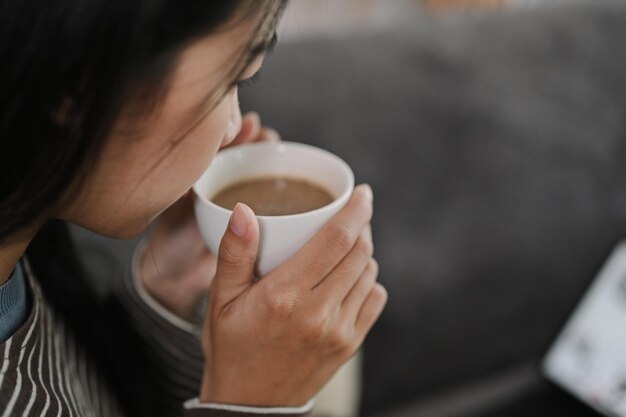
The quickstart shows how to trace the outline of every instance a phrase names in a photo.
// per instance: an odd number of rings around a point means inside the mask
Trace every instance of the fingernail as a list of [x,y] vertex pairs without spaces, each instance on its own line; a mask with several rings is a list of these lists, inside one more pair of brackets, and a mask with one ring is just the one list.
[[280,135],[275,129],[267,127],[263,127],[265,128],[262,128],[260,136],[264,137],[264,140],[266,140],[270,142],[280,142]]
[[230,230],[238,237],[243,237],[247,230],[249,221],[247,211],[245,205],[241,203],[237,203],[234,209],[230,219],[229,226]]
[[362,186],[364,191],[363,191],[366,198],[371,202],[373,202],[373,192],[371,188],[368,184],[363,184],[363,186]]
[[259,113],[254,111],[249,111],[251,112],[246,113],[246,117],[256,119],[260,122],[260,115]]

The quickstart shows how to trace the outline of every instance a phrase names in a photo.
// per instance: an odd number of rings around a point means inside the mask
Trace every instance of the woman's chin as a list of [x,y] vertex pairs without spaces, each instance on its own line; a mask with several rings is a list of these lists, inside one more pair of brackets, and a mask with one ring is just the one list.
[[80,226],[92,232],[105,237],[123,240],[135,238],[146,230],[150,224],[150,220],[139,220],[122,224],[92,225],[77,224]]

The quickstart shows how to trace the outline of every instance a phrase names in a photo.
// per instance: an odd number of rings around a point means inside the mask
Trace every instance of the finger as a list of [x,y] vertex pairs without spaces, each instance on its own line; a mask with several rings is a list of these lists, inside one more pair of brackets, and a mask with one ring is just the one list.
[[[321,282],[339,263],[351,250],[358,238],[361,231],[370,221],[373,213],[371,188],[367,185],[361,185],[356,188],[352,196],[345,207],[335,216],[300,250],[291,258],[275,270],[276,274],[289,281],[289,285],[297,285],[308,291]],[[300,279],[292,280],[293,271],[298,271],[302,274]]]
[[[370,242],[372,243],[372,247],[373,245],[373,240],[371,224],[368,224],[365,229],[366,239]],[[371,248],[374,249],[374,248],[375,247]]]
[[187,270],[181,272],[179,275],[158,277],[151,282],[144,281],[151,289],[161,302],[169,299],[171,307],[175,306],[179,309],[193,306],[197,300],[206,294],[212,282],[215,275],[216,261],[216,257],[207,251]]
[[222,306],[236,298],[248,288],[254,282],[254,269],[259,243],[259,226],[252,210],[244,204],[238,203],[233,211],[226,231],[221,242],[218,255],[216,276],[213,283],[212,294]]
[[354,325],[365,301],[374,287],[375,286],[378,274],[378,264],[374,259],[370,259],[365,269],[343,300],[341,307],[341,316]]
[[259,114],[255,112],[249,112],[244,115],[242,119],[242,123],[241,128],[239,132],[235,138],[229,145],[229,147],[239,145],[250,142],[255,141],[257,137],[261,131],[261,123]]
[[262,142],[262,141],[267,142],[279,142],[281,141],[281,137],[279,133],[274,129],[269,127],[263,127],[255,139],[255,141]]
[[315,289],[321,293],[319,299],[326,303],[329,300],[334,300],[339,306],[368,266],[373,252],[373,244],[371,240],[371,236],[366,225],[362,231],[360,236],[356,243],[352,249],[337,266]]
[[207,250],[202,255],[189,271],[184,278],[186,289],[187,287],[192,294],[203,294],[208,291],[216,274],[217,262],[217,257]]
[[196,221],[193,209],[193,202],[188,199],[180,199],[161,214],[153,224],[146,242],[146,249],[140,263],[141,270],[144,277],[177,276],[194,264],[197,260],[206,250],[206,246],[203,240]]
[[370,292],[361,309],[358,316],[355,327],[357,336],[355,341],[358,347],[362,344],[367,334],[379,318],[383,311],[388,299],[388,294],[385,288],[381,284],[376,283]]

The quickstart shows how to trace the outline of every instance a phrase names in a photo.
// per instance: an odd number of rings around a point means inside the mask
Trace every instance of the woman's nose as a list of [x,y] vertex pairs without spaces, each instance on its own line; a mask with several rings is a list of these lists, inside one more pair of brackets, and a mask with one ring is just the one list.
[[232,142],[240,131],[242,126],[242,117],[238,97],[237,89],[235,88],[234,93],[233,91],[234,96],[232,100],[232,105],[230,117],[225,134],[223,142],[223,147],[231,142]]

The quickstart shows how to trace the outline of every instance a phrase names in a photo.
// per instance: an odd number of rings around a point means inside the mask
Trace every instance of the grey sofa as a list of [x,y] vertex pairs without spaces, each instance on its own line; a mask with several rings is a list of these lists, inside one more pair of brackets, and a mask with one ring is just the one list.
[[[589,0],[543,8],[472,15],[425,16],[412,27],[385,33],[356,34],[343,38],[323,38],[281,45],[267,62],[259,84],[243,92],[243,107],[260,111],[266,123],[277,128],[286,140],[309,142],[339,154],[353,167],[359,181],[369,182],[374,187],[376,211],[374,223],[376,254],[381,266],[380,279],[389,290],[390,300],[384,315],[366,342],[362,415],[383,416],[562,416],[591,415],[557,393],[539,377],[538,366],[541,356],[614,245],[626,230],[626,3]],[[115,244],[78,233],[95,276],[107,268],[121,269],[132,243]]]
[[551,401],[537,370],[540,357],[626,227],[626,3],[593,0],[534,9],[468,15],[426,16],[412,27],[386,33],[358,34],[342,39],[326,38],[279,46],[262,71],[260,84],[244,92],[243,105],[260,111],[265,121],[280,130],[285,140],[304,141],[332,150],[350,162],[359,180],[373,184],[376,210],[374,228],[377,256],[381,265],[380,279],[390,291],[390,301],[386,312],[366,343],[363,414],[378,415],[391,407],[399,410],[394,415],[439,416],[466,415],[491,409],[499,416],[498,407],[522,396],[545,399],[544,405],[520,415],[574,415],[561,400]]

